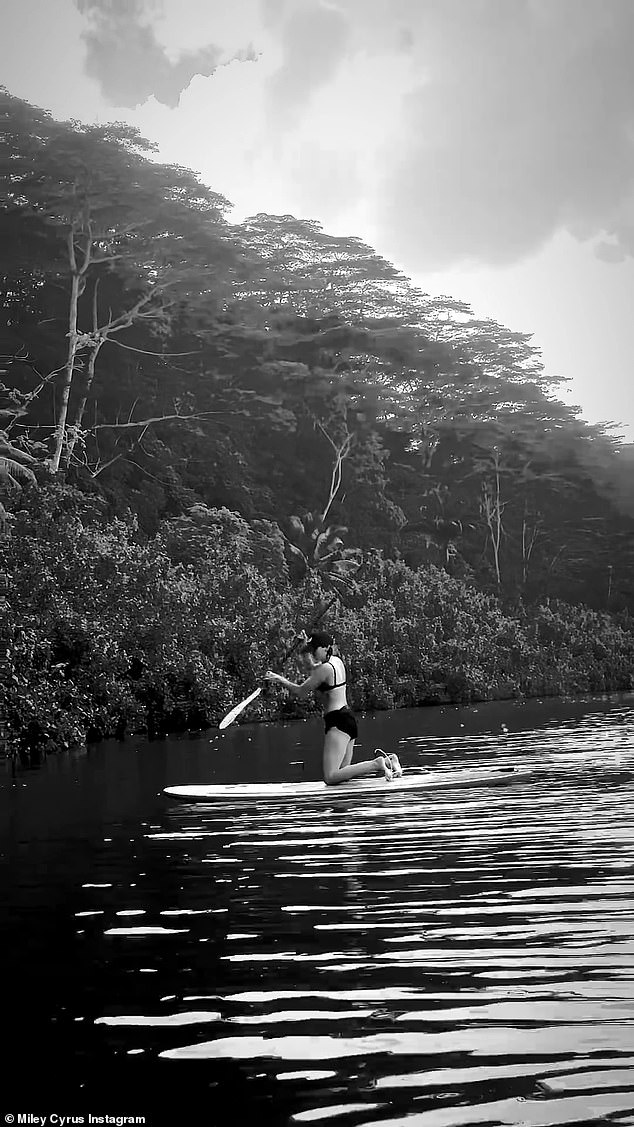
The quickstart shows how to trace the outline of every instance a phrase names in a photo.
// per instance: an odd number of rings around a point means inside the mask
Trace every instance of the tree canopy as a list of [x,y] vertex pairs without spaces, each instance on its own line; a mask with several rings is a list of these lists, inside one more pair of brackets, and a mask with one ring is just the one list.
[[36,481],[62,480],[103,498],[112,517],[135,513],[142,533],[154,536],[164,520],[185,519],[193,507],[228,508],[247,520],[277,527],[292,570],[344,566],[352,551],[375,549],[414,566],[432,564],[506,598],[562,597],[604,608],[633,607],[631,451],[620,446],[605,427],[591,426],[558,398],[529,337],[475,316],[457,299],[422,294],[403,273],[356,237],[330,237],[315,220],[260,214],[231,225],[228,202],[188,170],[158,162],[154,145],[125,123],[96,126],[60,121],[3,91],[1,96],[0,299],[0,486],[5,514],[10,515]]

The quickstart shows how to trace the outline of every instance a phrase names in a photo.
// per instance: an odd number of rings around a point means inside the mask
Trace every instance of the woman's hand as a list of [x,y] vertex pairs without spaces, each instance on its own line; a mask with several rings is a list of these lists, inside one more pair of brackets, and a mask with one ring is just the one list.
[[274,672],[269,670],[264,674],[264,680],[270,682],[278,682],[281,680],[280,675]]

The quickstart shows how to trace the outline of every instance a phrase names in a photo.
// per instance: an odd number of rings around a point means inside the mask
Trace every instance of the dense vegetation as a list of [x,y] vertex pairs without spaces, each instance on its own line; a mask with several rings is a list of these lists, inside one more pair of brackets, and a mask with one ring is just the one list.
[[[631,687],[634,666],[632,452],[559,400],[528,337],[473,318],[468,307],[448,298],[430,298],[359,239],[327,236],[316,222],[261,214],[234,226],[226,220],[229,204],[188,171],[151,160],[152,146],[128,126],[63,123],[5,93],[1,96],[0,301],[0,659],[4,662],[0,706],[10,747],[69,743],[87,733],[208,724],[229,707],[337,591],[326,620],[350,659],[356,706],[368,708],[451,700]],[[277,715],[289,705],[268,693],[258,715]]]

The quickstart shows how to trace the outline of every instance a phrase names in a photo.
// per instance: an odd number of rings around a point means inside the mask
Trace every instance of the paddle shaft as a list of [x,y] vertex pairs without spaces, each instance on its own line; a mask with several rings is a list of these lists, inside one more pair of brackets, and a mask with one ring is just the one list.
[[[253,692],[246,698],[227,713],[220,722],[219,729],[223,730],[231,724],[242,712],[248,705],[260,695],[262,691],[262,686]],[[279,664],[282,669],[283,667],[303,640],[303,637],[298,637],[290,648],[286,651]],[[335,593],[331,600],[323,607],[319,614],[313,621],[311,625],[311,631],[324,616],[339,596]]]
[[[323,608],[311,624],[311,632],[320,620],[324,617],[328,610],[332,607],[339,596],[336,592],[329,601]],[[279,663],[280,667],[283,667],[304,639],[299,636],[286,652]]]

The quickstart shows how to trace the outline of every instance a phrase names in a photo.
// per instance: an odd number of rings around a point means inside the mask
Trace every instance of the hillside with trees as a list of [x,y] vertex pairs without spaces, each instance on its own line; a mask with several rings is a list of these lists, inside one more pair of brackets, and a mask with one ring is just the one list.
[[[4,667],[0,698],[7,747],[53,747],[92,735],[207,725],[217,720],[336,592],[326,620],[351,662],[357,707],[373,708],[520,695],[624,689],[634,685],[634,529],[632,449],[561,401],[529,337],[474,317],[467,304],[422,293],[400,271],[358,238],[329,236],[316,221],[263,214],[232,225],[229,202],[185,169],[159,163],[152,144],[127,125],[90,126],[60,121],[3,91],[0,97],[2,120],[0,227],[0,633]],[[267,694],[250,718],[278,716],[290,706]]]

